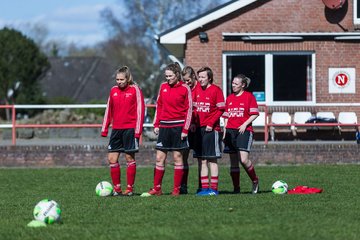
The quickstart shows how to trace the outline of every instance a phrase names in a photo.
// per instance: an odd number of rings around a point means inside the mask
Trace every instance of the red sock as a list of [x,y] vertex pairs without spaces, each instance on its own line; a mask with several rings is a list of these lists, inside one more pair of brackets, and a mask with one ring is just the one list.
[[230,170],[230,174],[232,181],[234,189],[239,189],[240,187],[240,168],[238,167],[231,167]]
[[161,190],[161,186],[163,177],[164,176],[165,168],[166,167],[162,166],[156,165],[154,171],[154,189],[157,191]]
[[201,188],[204,189],[208,189],[209,187],[209,180],[208,176],[201,176]]
[[120,180],[121,174],[120,167],[119,163],[112,163],[114,164],[110,164],[110,173],[112,181],[112,182],[114,186],[115,191],[120,192],[121,190]]
[[133,191],[134,181],[135,183],[136,169],[136,162],[134,159],[133,161],[127,162],[127,189],[131,191]]
[[255,172],[255,170],[253,164],[251,164],[247,169],[245,166],[245,169],[248,175],[253,182],[259,181],[258,180],[258,178]]
[[218,176],[211,176],[210,184],[210,188],[213,190],[217,191],[218,189]]
[[182,165],[174,165],[174,190],[177,191],[181,188],[180,187],[182,180],[184,170],[184,166]]
[[181,185],[187,186],[188,182],[189,167],[188,165],[184,165],[183,172],[182,180],[181,181]]

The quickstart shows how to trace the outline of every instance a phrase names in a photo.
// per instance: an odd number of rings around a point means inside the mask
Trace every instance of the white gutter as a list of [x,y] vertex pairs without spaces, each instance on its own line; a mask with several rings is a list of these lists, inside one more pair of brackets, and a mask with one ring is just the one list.
[[248,41],[281,41],[285,40],[294,41],[304,40],[306,38],[330,38],[334,40],[341,41],[345,41],[360,40],[360,32],[289,32],[283,33],[285,32],[273,33],[244,33],[222,32],[223,40]]
[[245,41],[253,41],[260,40],[258,41],[271,40],[303,40],[303,37],[297,36],[245,36],[241,38],[241,39]]
[[286,32],[270,33],[248,32],[240,33],[228,32],[224,32],[222,33],[223,37],[255,37],[265,36],[269,37],[282,36],[287,37],[291,36],[304,37],[310,37],[314,36],[323,37],[330,36],[334,37],[349,36],[349,37],[360,36],[360,32]]

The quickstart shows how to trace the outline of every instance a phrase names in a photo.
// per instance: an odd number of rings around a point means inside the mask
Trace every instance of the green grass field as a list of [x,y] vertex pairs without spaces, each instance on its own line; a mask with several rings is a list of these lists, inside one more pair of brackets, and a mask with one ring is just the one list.
[[[0,239],[115,239],[290,239],[360,239],[360,194],[358,190],[360,183],[360,165],[306,165],[304,166],[257,166],[256,170],[260,178],[260,193],[256,195],[250,194],[251,184],[244,171],[241,172],[241,194],[234,195],[229,193],[232,189],[227,167],[221,167],[220,174],[220,196],[199,197],[194,194],[197,185],[196,168],[190,168],[190,194],[177,197],[170,196],[173,174],[171,166],[167,167],[163,187],[166,194],[160,197],[142,198],[138,195],[131,197],[96,197],[95,186],[101,180],[110,180],[108,168],[63,168],[41,169],[0,169]],[[55,199],[62,207],[62,223],[48,226],[44,228],[31,228],[26,225],[33,219],[32,212],[35,204],[43,198]],[[309,195],[276,195],[271,192],[271,186],[274,180],[285,179],[290,188],[300,185],[323,188],[324,193]],[[146,192],[152,185],[153,168],[138,168],[136,184],[136,193]]]

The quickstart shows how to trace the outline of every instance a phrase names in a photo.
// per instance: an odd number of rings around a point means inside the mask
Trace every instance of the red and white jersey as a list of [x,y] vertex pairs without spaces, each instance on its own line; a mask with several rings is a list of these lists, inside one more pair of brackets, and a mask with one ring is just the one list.
[[193,109],[191,122],[192,124],[199,125],[198,120],[197,114],[196,111],[196,104],[195,100],[196,96],[196,91],[199,89],[201,89],[201,86],[199,82],[197,80],[194,85],[191,89],[193,104]]
[[156,111],[154,121],[154,127],[168,127],[183,126],[183,133],[187,133],[190,126],[191,119],[192,113],[192,100],[191,91],[188,85],[180,81],[178,83],[172,86],[166,82],[161,84],[158,95],[156,106]]
[[218,86],[212,84],[205,89],[201,88],[201,87],[196,90],[194,101],[195,110],[197,119],[197,124],[201,127],[206,126],[211,126],[214,130],[221,131],[220,124],[220,119],[225,109],[225,102],[224,97],[222,91]]
[[112,87],[109,96],[105,113],[102,126],[101,135],[107,137],[109,125],[112,124],[112,129],[124,129],[135,128],[135,137],[139,138],[141,134],[143,129],[144,115],[145,109],[144,98],[142,92],[137,85],[130,85],[123,89],[122,89],[117,86]]
[[[252,115],[259,115],[259,111],[256,99],[252,93],[245,91],[239,96],[234,95],[236,94],[232,94],[227,97],[225,107],[225,111],[223,117],[228,119],[227,123],[226,128],[233,129],[237,129]],[[253,132],[252,124],[249,124],[246,129],[247,130]]]
[[[201,86],[199,82],[197,81],[195,81],[195,83],[193,87],[191,88],[192,98],[194,100],[195,98],[197,96],[195,96],[197,89],[201,89]],[[193,100],[193,104],[194,104],[194,101]]]

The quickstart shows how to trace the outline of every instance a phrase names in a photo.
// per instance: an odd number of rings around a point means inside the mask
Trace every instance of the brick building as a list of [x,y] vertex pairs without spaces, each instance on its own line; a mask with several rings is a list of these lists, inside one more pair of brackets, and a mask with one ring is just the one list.
[[205,65],[213,68],[215,83],[223,88],[225,97],[231,92],[231,80],[237,73],[242,73],[253,79],[249,90],[253,92],[259,103],[269,105],[269,113],[276,111],[286,111],[292,114],[297,111],[310,111],[314,114],[320,111],[333,111],[336,117],[342,111],[353,111],[360,117],[360,84],[356,83],[360,68],[360,1],[356,0],[238,0],[230,2],[172,29],[162,33],[158,37],[158,42],[166,47],[168,51],[186,65],[191,65],[195,70]]
[[[230,81],[237,73],[244,73],[252,79],[251,89],[260,104],[268,105],[270,114],[276,111],[287,111],[293,116],[296,111],[309,111],[314,114],[320,111],[333,111],[337,118],[342,111],[353,111],[360,117],[360,86],[356,79],[360,70],[360,0],[236,0],[227,3],[213,10],[159,35],[158,42],[166,47],[170,53],[186,65],[190,65],[196,69],[206,65],[213,69],[216,84],[222,87],[225,97],[230,93]],[[357,163],[360,152],[360,145],[355,143],[353,131],[349,138],[352,142],[324,142],[290,141],[281,143],[263,144],[257,137],[250,157],[258,164]],[[61,146],[0,146],[0,166],[89,166],[106,165],[106,150],[103,145],[95,146],[83,144],[79,141],[79,145]],[[138,156],[140,166],[151,164],[155,158],[153,146],[143,146]],[[326,140],[340,140],[344,138],[343,134],[335,139],[333,134]],[[316,132],[316,137],[321,136],[320,132]],[[306,135],[310,141],[314,139]],[[221,163],[227,164],[228,160]]]

